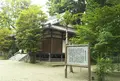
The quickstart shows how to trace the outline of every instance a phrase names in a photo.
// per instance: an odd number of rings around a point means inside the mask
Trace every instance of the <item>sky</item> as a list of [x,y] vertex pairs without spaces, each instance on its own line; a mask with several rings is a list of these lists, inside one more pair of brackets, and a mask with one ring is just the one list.
[[48,0],[31,0],[32,2],[32,4],[41,4],[39,5],[44,6]]
[[48,12],[48,9],[46,5],[46,2],[49,0],[31,0],[32,2],[32,4],[36,4],[41,6],[43,11],[48,15],[47,10]]
[[[40,5],[41,6],[43,11],[49,16],[49,14],[48,11],[47,13],[48,9],[46,5],[46,2],[49,0],[31,0],[32,5],[33,4]],[[1,6],[1,5],[0,4],[0,6]]]

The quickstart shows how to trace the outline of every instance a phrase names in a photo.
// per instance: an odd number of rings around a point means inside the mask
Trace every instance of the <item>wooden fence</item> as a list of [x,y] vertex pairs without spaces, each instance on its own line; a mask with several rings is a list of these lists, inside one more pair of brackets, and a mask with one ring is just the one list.
[[64,61],[65,55],[66,54],[56,54],[44,53],[40,53],[42,54],[37,54],[36,58],[37,56],[37,60],[44,61],[50,61],[48,62],[53,61]]

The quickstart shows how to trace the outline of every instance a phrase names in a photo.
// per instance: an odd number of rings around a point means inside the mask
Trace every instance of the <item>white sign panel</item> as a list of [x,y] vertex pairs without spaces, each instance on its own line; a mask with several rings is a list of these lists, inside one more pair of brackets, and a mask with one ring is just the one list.
[[70,65],[75,65],[84,66],[88,66],[88,51],[89,47],[87,46],[67,46],[67,64]]

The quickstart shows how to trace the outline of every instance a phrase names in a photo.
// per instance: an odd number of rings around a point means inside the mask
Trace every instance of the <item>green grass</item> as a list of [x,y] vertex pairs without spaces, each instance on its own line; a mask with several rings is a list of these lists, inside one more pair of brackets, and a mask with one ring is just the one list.
[[0,60],[4,60],[4,57],[2,56],[0,56]]

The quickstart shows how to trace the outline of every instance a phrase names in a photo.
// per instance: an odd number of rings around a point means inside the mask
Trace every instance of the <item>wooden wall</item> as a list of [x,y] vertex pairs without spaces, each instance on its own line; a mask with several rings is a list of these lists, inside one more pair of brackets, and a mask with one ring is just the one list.
[[51,53],[55,54],[53,53],[59,54],[57,53],[62,53],[63,49],[62,50],[63,46],[63,40],[65,40],[65,32],[52,29],[47,29],[49,30],[45,30],[43,34],[43,38],[42,47],[42,51],[44,52]]

